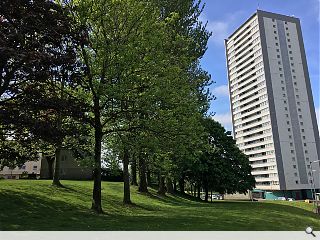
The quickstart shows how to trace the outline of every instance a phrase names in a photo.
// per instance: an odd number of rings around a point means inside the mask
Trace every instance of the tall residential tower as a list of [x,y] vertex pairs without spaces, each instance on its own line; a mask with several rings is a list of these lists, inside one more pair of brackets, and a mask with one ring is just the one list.
[[319,166],[320,152],[319,135],[305,53],[300,24],[298,18],[258,10],[225,41],[231,106],[234,134],[238,147],[248,156],[253,169],[252,173],[256,180],[256,188],[277,196],[283,194],[290,195],[296,198],[305,198],[309,189],[320,188],[320,171]]

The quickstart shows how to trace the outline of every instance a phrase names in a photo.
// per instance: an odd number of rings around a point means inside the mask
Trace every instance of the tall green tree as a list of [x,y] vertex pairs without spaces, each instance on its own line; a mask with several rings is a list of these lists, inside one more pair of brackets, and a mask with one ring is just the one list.
[[205,200],[208,201],[208,194],[209,190],[225,194],[225,193],[232,194],[237,192],[240,193],[246,193],[254,188],[255,184],[255,180],[251,173],[252,168],[250,166],[248,157],[237,147],[234,139],[228,135],[225,129],[221,125],[221,124],[210,118],[206,118],[203,123],[206,129],[207,135],[204,139],[207,145],[199,159],[193,166],[196,170],[193,177],[200,187],[204,189],[205,193]]
[[[80,27],[84,28],[83,35],[84,40],[80,46],[80,56],[84,65],[84,77],[78,82],[78,96],[91,105],[88,114],[91,119],[90,125],[94,132],[95,145],[94,168],[94,181],[92,209],[99,213],[102,212],[101,201],[101,143],[106,135],[116,132],[129,132],[141,126],[135,123],[135,114],[143,109],[151,110],[142,104],[151,105],[145,100],[141,100],[147,96],[146,91],[150,92],[155,80],[159,81],[157,77],[165,71],[170,65],[170,58],[161,52],[162,42],[165,42],[163,31],[163,24],[156,19],[154,7],[145,1],[134,1],[130,0],[118,1],[105,0],[93,1],[87,0],[83,1],[74,1],[76,11],[74,16]],[[137,105],[137,97],[140,99]]]

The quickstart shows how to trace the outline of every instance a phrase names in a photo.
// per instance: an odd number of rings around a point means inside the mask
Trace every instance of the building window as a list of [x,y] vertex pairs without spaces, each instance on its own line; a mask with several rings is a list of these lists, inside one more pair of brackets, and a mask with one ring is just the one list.
[[308,150],[305,150],[306,155],[308,152]]
[[304,129],[301,129],[301,132],[304,132]]
[[301,137],[305,140],[307,138],[304,136]]
[[33,166],[33,170],[37,170],[37,166]]
[[281,61],[278,61],[278,64],[281,65]]
[[20,168],[19,166],[19,169],[25,170],[26,168],[25,164],[24,166],[23,164]]
[[284,82],[285,81],[281,80],[281,84],[284,84]]
[[292,72],[295,72],[295,69],[292,69]]
[[286,27],[286,30],[288,30],[288,27]]
[[290,116],[287,114],[284,115],[288,118]]
[[275,50],[278,52],[281,50],[277,49]]
[[298,180],[294,181],[297,183],[295,184],[299,184]]
[[289,33],[285,34],[288,36],[289,36]]
[[282,87],[282,91],[285,91],[285,89],[286,88]]
[[301,108],[298,108],[298,112],[301,112]]
[[303,122],[300,122],[301,127],[303,124]]
[[287,102],[288,101],[284,100],[284,104],[287,104]]
[[272,22],[275,22],[275,19],[272,19]]
[[275,37],[275,41],[276,40],[279,38]]
[[286,108],[288,107],[283,108],[285,109],[285,111],[289,110]]
[[297,82],[294,82],[294,85],[297,86]]
[[290,60],[293,60],[293,57],[290,57]]
[[288,128],[288,132],[292,131],[290,130],[292,129]]
[[291,150],[291,153],[294,154],[294,150]]
[[293,145],[293,143],[291,141],[290,144],[291,148]]
[[279,68],[279,71],[282,71],[282,68]]
[[280,74],[280,77],[283,77],[283,74]]
[[297,105],[300,105],[300,102],[297,102]]
[[276,25],[273,25],[273,28],[276,28]]
[[291,48],[291,45],[288,45],[288,48]]
[[279,44],[277,43],[274,44],[277,46],[279,46]]
[[293,76],[294,79],[296,79],[296,76]]
[[304,144],[305,148],[307,145],[305,142]]
[[289,54],[292,54],[292,51],[289,51]]
[[289,135],[289,139],[292,139],[292,135]]
[[291,66],[294,66],[294,63],[291,63]]
[[277,58],[280,58],[280,55],[277,55]]
[[276,30],[275,32],[274,30],[274,34],[277,34]]
[[293,165],[293,168],[296,169],[296,165]]

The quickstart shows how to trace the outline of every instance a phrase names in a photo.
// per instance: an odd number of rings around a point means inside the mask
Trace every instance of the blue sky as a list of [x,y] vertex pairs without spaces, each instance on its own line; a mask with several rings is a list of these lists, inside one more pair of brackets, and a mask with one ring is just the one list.
[[320,80],[319,71],[320,59],[319,42],[319,27],[320,21],[319,10],[320,0],[226,0],[222,1],[214,0],[202,0],[205,4],[205,8],[201,18],[202,21],[208,21],[207,29],[213,33],[208,45],[208,50],[201,61],[202,67],[211,74],[212,80],[216,82],[211,86],[211,90],[217,98],[215,101],[212,101],[210,111],[215,113],[214,118],[223,124],[228,131],[232,129],[227,80],[227,74],[225,57],[224,40],[238,27],[255,12],[259,5],[260,10],[268,11],[300,18],[303,36],[312,88],[313,96],[319,124],[320,112],[320,91],[319,84]]

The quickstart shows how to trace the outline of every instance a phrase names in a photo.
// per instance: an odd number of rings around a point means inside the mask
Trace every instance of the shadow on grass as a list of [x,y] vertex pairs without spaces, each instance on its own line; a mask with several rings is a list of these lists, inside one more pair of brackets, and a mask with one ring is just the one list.
[[[309,224],[319,228],[319,223],[315,226],[315,221],[319,221],[311,212],[297,207],[266,202],[262,203],[256,202],[215,202],[216,204],[204,204],[197,202],[190,202],[189,197],[186,201],[183,196],[160,196],[152,192],[143,199],[130,206],[123,205],[119,199],[115,199],[107,195],[103,199],[105,214],[101,215],[94,214],[90,209],[90,198],[83,198],[82,194],[88,194],[71,188],[71,190],[59,190],[58,194],[61,194],[61,199],[52,199],[51,196],[34,194],[9,190],[0,191],[0,230],[116,230],[212,230],[303,230],[305,226]],[[164,204],[158,209],[153,206],[157,200]],[[48,188],[46,194],[51,194]],[[109,212],[111,208],[116,209]],[[75,191],[79,194],[74,195]]]

